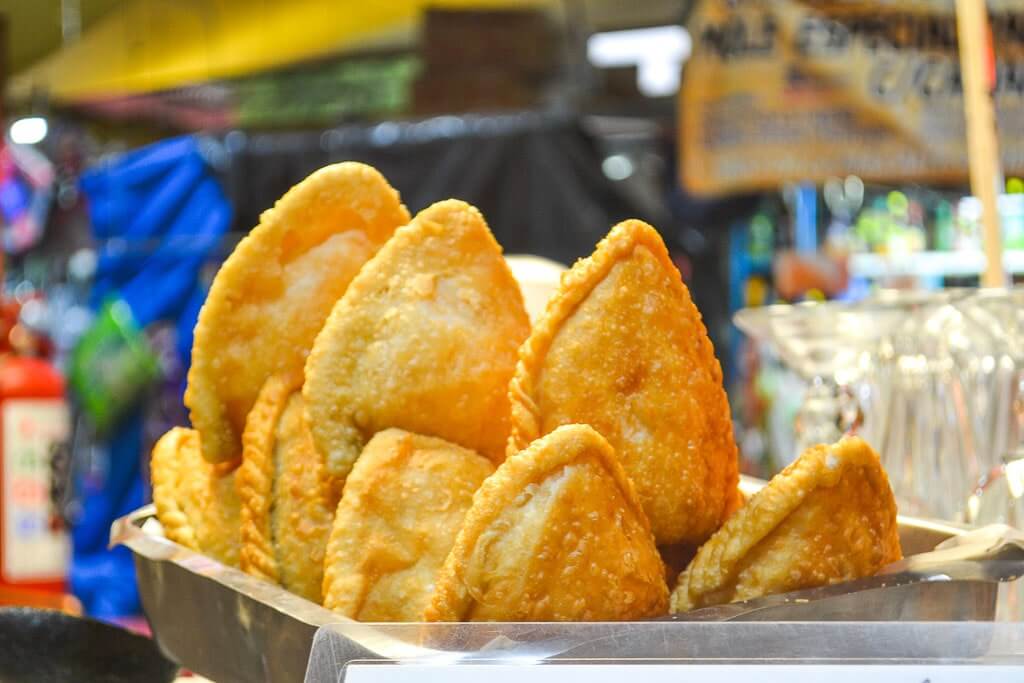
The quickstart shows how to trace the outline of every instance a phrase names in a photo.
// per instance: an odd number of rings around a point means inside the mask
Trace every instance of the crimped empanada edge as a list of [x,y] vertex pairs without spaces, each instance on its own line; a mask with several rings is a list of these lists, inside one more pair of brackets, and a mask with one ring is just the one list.
[[632,253],[639,246],[646,247],[669,272],[677,272],[666,247],[655,229],[645,222],[633,219],[618,224],[600,241],[591,255],[579,260],[562,275],[559,286],[548,302],[544,312],[519,350],[519,359],[508,390],[511,412],[510,434],[505,456],[509,457],[526,447],[540,436],[540,417],[536,399],[536,381],[546,355],[555,337],[563,324],[592,291],[607,275],[615,264]]

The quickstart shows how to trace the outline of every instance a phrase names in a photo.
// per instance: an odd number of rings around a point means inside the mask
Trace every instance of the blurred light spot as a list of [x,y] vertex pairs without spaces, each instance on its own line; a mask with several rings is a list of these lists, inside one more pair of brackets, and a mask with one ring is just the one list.
[[388,146],[393,144],[399,139],[401,132],[399,125],[393,122],[384,122],[377,125],[372,131],[370,136],[372,144],[376,146]]
[[845,194],[849,197],[855,197],[859,199],[863,199],[864,189],[864,184],[862,179],[855,175],[846,176],[844,183],[844,188]]
[[1013,498],[1018,499],[1024,497],[1024,459],[1017,459],[1006,464],[1004,471],[1009,491]]
[[595,66],[605,68],[637,65],[637,86],[641,93],[649,97],[655,97],[672,95],[678,90],[681,65],[691,53],[691,41],[689,33],[682,26],[662,26],[648,28],[596,33],[589,37],[587,47],[589,61]]
[[967,504],[967,520],[972,523],[979,517],[981,501],[978,495],[974,494],[969,497]]
[[15,120],[10,127],[9,133],[11,141],[17,144],[21,144],[30,145],[39,143],[45,138],[48,132],[48,125],[46,119],[42,117],[28,117]]
[[224,141],[225,145],[229,152],[234,153],[238,153],[244,150],[247,140],[246,132],[239,130],[232,130],[225,136]]
[[630,177],[634,171],[634,166],[631,160],[627,156],[620,154],[615,154],[604,159],[602,163],[602,170],[606,177],[615,181],[620,181]]
[[30,299],[22,305],[19,315],[20,322],[27,326],[31,330],[39,332],[45,332],[48,328],[48,306],[42,301],[38,299]]
[[96,252],[92,249],[88,248],[81,248],[73,253],[68,261],[68,272],[70,278],[79,282],[88,282],[95,274],[98,260]]
[[903,215],[907,212],[909,204],[908,200],[905,194],[894,190],[889,193],[886,199],[887,207],[892,214],[897,215]]

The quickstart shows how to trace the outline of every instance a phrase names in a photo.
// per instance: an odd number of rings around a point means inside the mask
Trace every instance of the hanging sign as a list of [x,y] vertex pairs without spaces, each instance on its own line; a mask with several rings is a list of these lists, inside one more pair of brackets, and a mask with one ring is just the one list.
[[[702,0],[688,26],[694,47],[683,72],[679,111],[681,178],[686,189],[701,194],[773,189],[785,183],[853,174],[874,181],[966,182],[968,170],[954,0]],[[996,107],[1001,160],[1007,173],[1024,172],[1024,6],[1012,0],[988,0],[994,58],[990,74]]]

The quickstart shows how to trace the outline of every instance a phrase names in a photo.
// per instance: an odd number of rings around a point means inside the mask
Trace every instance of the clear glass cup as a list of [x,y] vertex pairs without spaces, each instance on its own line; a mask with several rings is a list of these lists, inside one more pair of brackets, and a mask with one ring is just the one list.
[[958,520],[971,518],[970,505],[1000,509],[1000,502],[987,503],[996,488],[976,484],[1009,461],[1024,458],[1024,289],[950,289],[937,292],[882,291],[857,304],[831,303],[777,306],[741,311],[735,319],[741,329],[775,348],[782,361],[809,382],[795,425],[798,447],[834,440],[847,431],[861,434],[880,454],[903,513]]
[[884,333],[900,320],[896,310],[869,311],[859,304],[828,302],[770,306],[740,310],[733,318],[737,326],[750,336],[772,347],[785,365],[796,372],[807,384],[802,403],[797,413],[794,428],[798,452],[814,444],[835,441],[845,433],[859,429],[864,421],[863,404],[871,398],[863,393],[861,382],[864,372],[871,367],[871,353]]

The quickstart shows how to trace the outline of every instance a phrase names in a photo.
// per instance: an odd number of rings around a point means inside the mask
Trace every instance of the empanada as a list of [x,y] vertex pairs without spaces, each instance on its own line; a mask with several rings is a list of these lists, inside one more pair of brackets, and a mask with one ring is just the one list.
[[325,607],[360,621],[420,621],[431,597],[439,571],[450,550],[477,488],[495,469],[490,460],[474,452],[436,438],[422,436],[390,428],[375,435],[364,448],[347,479],[328,545],[324,585]]
[[300,373],[272,376],[266,383],[249,415],[243,437],[243,461],[238,473],[238,492],[242,503],[241,518],[241,568],[248,573],[264,578],[317,603],[321,601],[324,553],[337,502],[320,455],[315,449],[304,420]]
[[200,453],[199,434],[194,430],[175,426],[162,436],[154,446],[151,455],[151,473],[153,498],[162,527],[167,538],[189,549],[206,554],[226,565],[237,566],[239,562],[239,501],[235,488],[236,463],[212,465],[204,460]]
[[196,325],[185,401],[195,428],[201,435],[203,455],[210,462],[232,461],[241,455],[241,437],[247,415],[265,381],[272,373],[301,371],[312,342],[332,308],[362,266],[409,216],[397,193],[376,170],[362,164],[345,162],[318,170],[286,193],[273,207],[262,214],[260,224],[239,243],[217,273]]
[[304,392],[308,421],[318,450],[326,456],[330,475],[343,479],[370,437],[389,426],[441,438],[501,461],[508,432],[509,404],[506,390],[515,366],[517,347],[525,338],[530,328],[520,292],[501,254],[501,250],[479,212],[464,202],[449,199],[425,209],[403,228],[364,267],[336,306],[316,339],[306,365]]
[[608,439],[633,482],[659,544],[702,543],[721,525],[733,500],[738,480],[737,453],[721,371],[700,315],[656,231],[645,223],[633,220],[616,225],[589,258],[579,260],[563,278],[560,287],[523,347],[510,389],[512,420],[508,454],[516,452],[562,424],[587,423]]
[[820,445],[809,449],[749,499],[702,548],[680,577],[672,598],[673,612],[814,587],[873,575],[883,566],[901,558],[894,497],[876,453],[860,438],[848,437],[831,446]]
[[588,425],[561,426],[517,455],[510,456],[480,488],[437,582],[436,591],[425,616],[428,621],[595,621],[635,619],[665,614],[669,598],[662,565],[646,518],[630,482],[608,442]]

